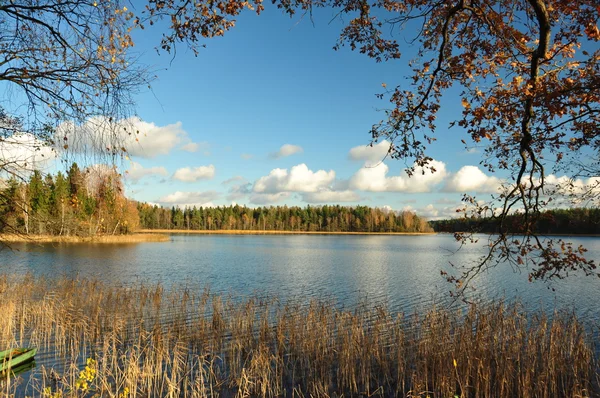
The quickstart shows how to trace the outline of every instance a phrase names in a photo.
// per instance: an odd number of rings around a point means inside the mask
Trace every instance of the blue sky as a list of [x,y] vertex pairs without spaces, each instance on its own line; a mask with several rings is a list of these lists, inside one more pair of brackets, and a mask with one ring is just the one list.
[[[439,118],[438,142],[431,146],[430,154],[441,166],[441,174],[408,179],[402,170],[407,166],[402,162],[388,159],[381,165],[386,143],[369,151],[371,125],[382,119],[387,102],[376,98],[376,94],[383,91],[382,82],[391,85],[400,82],[407,73],[406,64],[415,50],[409,44],[404,45],[402,60],[379,63],[347,48],[333,50],[341,24],[327,11],[316,13],[313,25],[309,19],[291,19],[269,7],[261,16],[246,14],[239,18],[237,26],[223,37],[209,41],[197,58],[181,45],[174,59],[166,54],[158,55],[152,50],[158,39],[152,32],[142,31],[134,37],[141,61],[157,72],[158,79],[152,83],[152,92],[143,91],[137,97],[141,131],[146,133],[125,164],[128,195],[136,199],[164,205],[222,205],[234,203],[249,205],[363,204],[400,210],[410,208],[432,218],[452,215],[461,198],[460,184],[451,183],[464,166],[478,166],[478,152],[468,153],[459,141],[467,136],[458,128],[446,130],[451,117],[461,111],[460,102],[448,95]],[[480,172],[475,176],[482,180],[476,188],[484,193],[493,192],[494,179]],[[163,137],[161,145],[156,145],[158,135]]]

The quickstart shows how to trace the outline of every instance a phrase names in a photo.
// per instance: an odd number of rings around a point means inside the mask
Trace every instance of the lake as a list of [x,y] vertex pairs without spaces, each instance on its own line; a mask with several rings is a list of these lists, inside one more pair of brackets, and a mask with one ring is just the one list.
[[[98,278],[112,284],[132,284],[143,282],[183,285],[201,288],[209,287],[212,292],[244,297],[250,295],[276,297],[283,300],[325,299],[347,309],[365,301],[372,305],[384,304],[395,310],[408,312],[446,300],[451,287],[440,274],[440,270],[451,271],[450,262],[459,265],[473,263],[485,250],[486,236],[481,236],[481,244],[464,247],[454,254],[458,246],[451,234],[421,236],[327,235],[172,235],[171,242],[127,244],[12,244],[12,250],[0,251],[0,272],[51,276],[62,275]],[[599,322],[600,279],[577,274],[549,285],[538,282],[529,284],[526,272],[516,272],[507,265],[482,274],[475,282],[474,298],[486,301],[502,298],[520,298],[528,309],[559,307],[573,310],[586,321]],[[600,259],[600,238],[579,237],[569,240],[589,248],[589,258]]]

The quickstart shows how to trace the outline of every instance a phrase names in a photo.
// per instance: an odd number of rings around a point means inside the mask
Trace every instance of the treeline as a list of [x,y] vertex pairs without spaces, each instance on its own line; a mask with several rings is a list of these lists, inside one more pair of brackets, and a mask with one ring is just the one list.
[[[564,209],[548,210],[541,214],[534,230],[540,234],[600,234],[600,208],[573,208],[571,209]],[[436,232],[465,232],[474,230],[478,232],[489,233],[495,233],[499,232],[499,220],[490,218],[480,219],[470,219],[462,218],[436,221],[429,222]],[[523,232],[523,215],[516,215],[508,216],[505,222],[508,231],[515,233]]]
[[140,203],[137,208],[140,215],[140,226],[145,229],[227,230],[301,231],[342,232],[433,232],[431,228],[425,219],[421,218],[412,212],[396,212],[364,206],[349,207],[333,205],[298,207],[294,206],[283,206],[250,208],[243,206],[210,207],[166,208]]
[[131,232],[139,227],[139,218],[136,203],[125,198],[122,187],[121,178],[116,170],[103,166],[92,167],[81,170],[74,162],[66,175],[60,172],[55,175],[43,175],[38,171],[33,172],[27,181],[22,181],[12,178],[3,182],[0,191],[0,232],[7,233],[88,236],[103,234],[121,234]]

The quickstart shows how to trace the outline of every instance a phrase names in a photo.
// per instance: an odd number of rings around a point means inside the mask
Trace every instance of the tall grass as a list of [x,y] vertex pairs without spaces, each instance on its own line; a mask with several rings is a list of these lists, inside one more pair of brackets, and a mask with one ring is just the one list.
[[27,243],[128,243],[151,242],[163,242],[171,239],[168,235],[156,233],[135,233],[124,235],[100,235],[84,237],[68,235],[38,235],[16,234],[0,234],[0,241],[6,243],[26,242]]
[[521,305],[500,303],[454,310],[433,307],[422,313],[404,317],[381,307],[371,308],[365,305],[351,311],[340,310],[324,302],[313,301],[306,305],[281,303],[276,300],[246,299],[242,301],[185,288],[165,290],[161,285],[109,286],[95,280],[62,278],[49,280],[29,276],[23,277],[0,276],[0,348],[22,345],[38,346],[42,361],[28,379],[4,381],[0,394],[26,393],[45,396],[168,397],[271,397],[275,396],[320,397],[398,396],[415,397],[598,397],[598,374],[593,342],[582,325],[572,314],[556,313],[551,318],[542,313],[527,316]]

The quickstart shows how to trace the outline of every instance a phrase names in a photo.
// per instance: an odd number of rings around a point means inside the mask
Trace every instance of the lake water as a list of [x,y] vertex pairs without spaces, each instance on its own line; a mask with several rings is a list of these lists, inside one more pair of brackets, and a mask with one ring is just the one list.
[[[486,250],[483,244],[466,246],[454,254],[458,246],[451,235],[406,236],[280,235],[173,235],[170,242],[129,244],[12,244],[12,250],[0,251],[0,273],[27,273],[50,276],[61,275],[91,277],[115,284],[130,284],[144,282],[209,287],[212,292],[241,296],[254,295],[276,297],[283,300],[325,299],[347,308],[365,301],[371,304],[385,304],[394,310],[409,312],[427,306],[432,301],[440,302],[447,298],[451,287],[440,274],[440,270],[451,270],[450,264],[471,264]],[[529,309],[558,307],[573,310],[585,320],[594,323],[600,321],[600,278],[575,275],[552,284],[553,292],[544,282],[528,283],[526,272],[516,272],[508,266],[502,266],[481,275],[475,282],[475,297],[484,301],[519,297]],[[600,261],[600,238],[569,239],[589,248],[589,257]],[[482,235],[482,243],[488,239]]]

